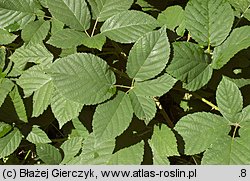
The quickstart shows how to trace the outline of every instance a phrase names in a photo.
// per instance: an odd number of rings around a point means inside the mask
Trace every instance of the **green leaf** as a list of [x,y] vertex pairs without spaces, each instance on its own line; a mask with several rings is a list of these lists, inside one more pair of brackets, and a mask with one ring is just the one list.
[[22,39],[23,39],[26,44],[35,44],[42,43],[42,42],[46,37],[50,28],[50,22],[48,21],[40,20],[36,20],[38,21],[31,22],[25,26],[21,34]]
[[250,26],[245,26],[238,28],[234,29],[230,35],[224,43],[214,49],[212,60],[212,67],[215,69],[219,69],[223,67],[233,56],[241,50],[244,49],[248,48],[250,45]]
[[98,165],[103,164],[101,165],[107,164],[111,157],[115,146],[115,139],[108,139],[104,138],[100,140],[95,137],[95,134],[91,133],[86,140],[84,140],[82,148],[82,153],[78,156],[73,159],[66,164],[79,165]]
[[12,43],[17,37],[17,35],[15,35],[11,33],[10,33],[7,31],[3,29],[0,29],[0,45],[4,45]]
[[38,126],[34,125],[33,126],[31,131],[26,138],[28,141],[34,144],[45,143],[50,143],[51,141],[48,137],[46,133],[41,129]]
[[140,165],[143,160],[144,150],[144,144],[145,143],[141,142],[127,148],[124,148],[113,154],[111,158],[108,163],[108,164],[113,165]]
[[233,24],[234,18],[234,14],[232,9],[229,3],[224,0],[192,0],[188,2],[188,3],[185,9],[185,25],[192,37],[194,39],[200,44],[204,46],[217,46],[221,44],[225,39],[228,35],[231,30]]
[[62,49],[60,56],[62,58],[67,56],[73,54],[77,53],[77,47],[76,46],[71,48]]
[[20,144],[22,139],[22,135],[20,131],[16,128],[14,128],[14,130],[10,132],[10,133],[5,136],[1,138],[0,139],[0,146],[1,144],[0,151],[0,159],[8,156],[14,152],[18,147]]
[[32,95],[32,93],[40,89],[51,81],[52,79],[49,75],[45,74],[41,69],[42,68],[38,66],[34,66],[24,72],[17,81],[16,81],[19,86],[22,87],[26,98]]
[[174,49],[174,57],[172,61],[168,67],[167,67],[166,71],[171,75],[184,83],[184,88],[185,88],[191,91],[194,91],[199,89],[208,83],[212,75],[213,70],[209,64],[209,59],[208,55],[204,53],[202,49],[196,44],[187,42],[175,42],[177,43],[173,43]]
[[82,43],[89,48],[95,48],[101,51],[103,46],[104,45],[106,41],[106,37],[102,34],[97,34],[97,35],[90,37],[86,37]]
[[235,79],[227,77],[227,79],[231,81],[236,84],[238,88],[241,88],[245,86],[250,85],[250,79],[246,79],[242,78],[239,79]]
[[38,117],[40,115],[47,109],[51,102],[54,89],[54,87],[52,81],[49,81],[43,85],[37,90],[35,92],[33,96],[33,108],[32,117]]
[[[242,113],[241,113],[242,115],[241,120],[240,122],[236,122],[239,123],[241,127],[250,128],[249,123],[250,125],[250,113],[249,115],[250,109],[250,105],[246,106],[246,107],[242,109]],[[241,130],[245,130],[243,129],[240,130],[241,133]]]
[[119,91],[115,98],[112,100],[97,106],[95,113],[93,117],[93,130],[96,136],[96,139],[110,138],[114,138],[124,132],[125,130],[129,125],[132,119],[133,115],[133,109],[128,95],[124,93]]
[[85,33],[73,30],[74,29],[65,29],[58,31],[52,35],[48,42],[47,43],[54,46],[58,48],[70,48],[81,45],[85,40],[86,38],[87,40],[87,35]]
[[44,44],[34,44],[36,45],[24,46],[23,46],[15,51],[13,55],[9,58],[15,63],[19,61],[22,62],[32,62],[36,64],[48,65],[48,64],[52,63],[53,57],[52,53],[48,51]]
[[51,0],[47,2],[49,9],[49,10],[53,17],[64,23],[70,27],[77,30],[81,31],[86,30],[90,27],[90,13],[88,9],[87,4],[85,1],[86,0],[70,0],[72,1],[64,0],[55,0],[51,1]]
[[79,116],[79,114],[83,106],[83,105],[68,99],[65,99],[57,89],[54,94],[52,98],[51,105],[52,111],[59,123],[59,128],[61,129],[64,124],[73,119]]
[[137,4],[142,8],[142,11],[160,11],[152,5],[150,4],[145,0],[137,0],[136,3]]
[[12,127],[11,125],[10,127],[10,125],[3,122],[0,122],[0,138],[1,138],[11,131]]
[[73,125],[79,136],[85,139],[89,134],[88,130],[86,128],[81,122],[79,119],[80,118],[76,118],[72,119],[72,121]]
[[62,30],[63,30],[64,26],[64,23],[60,21],[55,18],[54,17],[51,21],[51,35],[53,35]]
[[220,83],[217,88],[216,95],[216,101],[218,105],[220,111],[223,116],[229,121],[235,123],[233,122],[238,122],[238,121],[240,114],[241,111],[243,107],[243,98],[239,89],[236,84],[229,80],[225,77],[223,77]]
[[39,0],[39,1],[41,4],[43,6],[47,8],[47,0]]
[[149,143],[153,153],[153,161],[154,165],[169,165],[170,163],[167,157],[172,156],[179,156],[179,154],[177,148],[177,141],[173,132],[167,126],[163,125],[162,126],[160,130],[159,127],[154,127],[154,132],[152,137],[150,141],[149,139]]
[[89,4],[90,4],[93,15],[93,18],[98,20],[99,22],[107,20],[110,17],[119,13],[123,11],[128,10],[133,3],[133,0],[95,0],[88,0]]
[[51,66],[50,73],[53,78],[53,82],[55,86],[62,95],[71,100],[77,102],[81,104],[97,104],[102,102],[110,98],[113,94],[114,89],[113,85],[116,81],[114,73],[110,69],[106,62],[100,58],[91,54],[81,53],[76,53],[78,54],[73,54],[58,60]]
[[71,161],[74,157],[80,150],[82,146],[82,141],[84,140],[80,137],[72,137],[74,138],[70,138],[61,145],[61,149],[62,149],[64,153],[64,157],[61,163],[62,164],[67,164],[67,162]]
[[125,11],[115,15],[111,17],[105,21],[101,28],[101,33],[102,33],[106,36],[112,40],[123,43],[130,43],[134,42],[146,33],[151,31],[158,26],[158,24],[156,20],[151,16],[142,12],[131,10],[133,11]]
[[5,99],[8,94],[12,89],[14,86],[14,84],[11,80],[3,78],[0,78],[0,108],[3,103]]
[[33,101],[33,110],[32,115],[33,117],[37,117],[41,114],[42,114],[44,110],[46,110],[48,106],[51,102],[52,95],[54,88],[52,82],[51,77],[44,73],[44,72],[40,66],[33,66],[33,67],[25,71],[22,75],[17,81],[17,84],[21,86],[23,89],[26,98],[27,97],[31,96],[34,92]]
[[249,10],[250,4],[250,0],[228,0],[231,5],[235,8],[236,12],[239,12],[240,13],[240,17],[239,18],[245,17],[246,18],[250,21],[250,8]]
[[133,87],[133,91],[138,95],[145,96],[152,96],[150,97],[156,96],[160,97],[164,94],[166,93],[173,87],[177,80],[172,77],[166,73],[161,76],[155,79],[145,81],[141,82],[135,82]]
[[0,28],[4,28],[15,23],[16,23],[20,26],[19,27],[23,28],[26,24],[35,19],[35,15],[41,7],[40,6],[38,2],[33,0],[3,0],[5,1],[0,1],[0,17],[1,15],[0,24]]
[[25,67],[28,62],[32,62],[37,64],[41,64],[45,66],[51,63],[53,59],[53,55],[49,52],[43,44],[33,44],[35,45],[23,46],[17,49],[16,50],[9,58],[10,58],[10,60],[14,62],[14,66],[13,69],[16,69],[18,75],[20,75],[23,71]]
[[26,111],[24,103],[22,98],[18,90],[18,88],[16,85],[12,91],[11,91],[9,95],[10,95],[12,101],[15,108],[15,110],[20,120],[26,123],[28,122],[27,114]]
[[230,128],[227,121],[222,117],[217,115],[205,112],[196,112],[198,113],[190,114],[181,118],[178,122],[175,127],[175,130],[183,137],[185,144],[185,154],[190,155],[198,154],[204,151],[210,147],[217,139],[223,136],[228,135]]
[[144,120],[147,125],[154,117],[156,113],[156,105],[153,99],[153,97],[150,97],[142,95],[143,96],[137,94],[136,91],[131,90],[129,93],[129,98],[130,96],[132,106],[135,114],[137,118],[141,119],[139,120]]
[[250,152],[249,137],[247,138],[237,138],[239,137],[234,138],[230,138],[228,135],[217,140],[210,149],[207,150],[204,155],[202,160],[202,164],[207,165],[249,165],[250,161]]
[[170,47],[165,29],[166,28],[163,28],[158,31],[156,31],[148,33],[136,41],[129,54],[127,65],[127,71],[126,71],[129,76],[137,81],[141,81],[149,79],[154,77],[160,73],[165,67],[166,63],[167,64],[170,53]]
[[0,75],[5,65],[5,61],[6,51],[5,47],[0,47]]
[[184,21],[184,11],[181,6],[175,5],[177,6],[171,6],[166,9],[159,14],[157,20],[161,26],[165,26],[164,25],[169,29],[173,31],[178,26]]
[[36,145],[36,151],[39,158],[47,165],[56,165],[60,164],[60,163],[62,159],[61,153],[60,153],[58,149],[53,146],[49,144],[41,143],[37,144]]

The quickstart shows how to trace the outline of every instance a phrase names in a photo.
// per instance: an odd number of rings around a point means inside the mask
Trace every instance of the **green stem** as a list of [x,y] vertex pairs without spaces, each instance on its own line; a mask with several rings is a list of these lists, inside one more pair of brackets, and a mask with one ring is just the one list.
[[89,33],[85,30],[85,34],[89,37],[90,37]]
[[240,22],[241,20],[244,16],[244,15],[250,7],[250,4],[243,13],[242,11],[242,13],[238,20],[234,26],[233,29],[237,27],[237,26]]
[[216,110],[219,111],[219,108],[211,102],[201,96],[196,93],[188,91],[183,90],[185,89],[176,88],[172,88],[179,91],[187,93],[185,92],[187,92],[191,94],[196,98],[200,100],[211,107],[212,107],[212,110]]
[[160,112],[166,121],[168,126],[171,128],[175,127],[174,126],[173,122],[171,120],[166,112],[163,108],[159,101],[159,100],[154,97],[154,100],[156,104],[160,111]]
[[212,109],[212,110],[216,110],[219,111],[219,108],[215,105],[209,101],[199,95],[195,93],[191,93],[192,95],[199,99],[203,102],[210,106]]
[[94,24],[94,26],[90,36],[93,37],[98,21],[98,18],[97,18]]
[[31,151],[32,150],[29,150],[26,155],[24,159],[24,161],[27,159]]
[[116,87],[124,88],[131,89],[132,87],[121,85],[113,85]]

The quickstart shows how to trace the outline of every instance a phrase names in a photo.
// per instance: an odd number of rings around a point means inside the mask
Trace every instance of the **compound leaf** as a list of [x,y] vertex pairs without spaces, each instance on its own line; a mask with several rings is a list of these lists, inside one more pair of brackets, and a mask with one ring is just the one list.
[[49,144],[41,143],[37,144],[36,145],[36,151],[38,156],[45,164],[50,165],[56,165],[60,164],[60,163],[62,159],[61,153],[60,153],[58,149],[53,146]]
[[87,30],[90,26],[90,13],[88,9],[87,4],[84,0],[55,0],[51,1],[51,0],[47,2],[47,3],[49,10],[53,17],[64,23],[72,28],[80,31]]
[[110,160],[109,160],[108,164],[113,165],[140,165],[143,160],[144,150],[144,146],[143,142],[141,142],[127,148],[124,148],[120,150],[113,154]]
[[86,38],[87,40],[87,36],[85,33],[81,32],[71,29],[62,29],[62,30],[55,32],[48,41],[47,43],[54,46],[58,48],[62,48],[67,49],[65,48],[70,48],[81,45],[85,40]]
[[113,85],[116,81],[114,73],[109,69],[109,67],[105,61],[95,55],[83,53],[76,53],[63,58],[59,59],[54,63],[49,71],[53,78],[53,82],[55,86],[62,95],[63,96],[68,99],[77,102],[81,104],[97,104],[102,102],[110,98],[114,93],[115,89]]
[[145,81],[141,82],[135,82],[134,84],[133,91],[136,92],[137,95],[146,96],[151,96],[151,97],[155,96],[159,97],[166,93],[173,87],[177,80],[172,77],[166,73],[161,76],[155,79]]
[[25,43],[28,44],[35,44],[42,43],[42,42],[46,37],[48,33],[50,27],[50,23],[51,22],[42,20],[38,20],[36,21],[30,22],[30,23],[26,25],[22,31],[21,36]]
[[199,89],[208,83],[212,75],[213,70],[209,64],[209,58],[198,45],[193,43],[187,42],[175,42],[177,43],[173,43],[174,49],[174,57],[172,61],[168,67],[167,67],[166,71],[171,75],[184,83],[184,88],[185,88],[191,91],[194,91]]
[[191,36],[200,44],[204,46],[217,46],[221,44],[225,39],[228,35],[231,30],[233,24],[234,18],[234,14],[232,9],[229,3],[223,0],[192,0],[188,2],[188,3],[185,9],[185,24],[186,28],[190,31]]
[[238,121],[240,114],[241,111],[243,107],[243,98],[239,89],[236,84],[229,80],[225,77],[223,77],[220,83],[217,88],[216,95],[216,99],[219,109],[221,113],[228,121],[233,122],[238,122]]
[[16,128],[14,128],[13,131],[12,131],[6,135],[4,137],[0,138],[0,146],[1,144],[0,151],[0,159],[10,155],[11,154],[17,149],[20,144],[22,139],[22,135],[20,131]]
[[125,11],[115,15],[111,17],[105,21],[101,28],[101,33],[103,34],[112,40],[122,43],[130,43],[134,42],[146,33],[151,31],[158,26],[158,24],[156,20],[151,16],[142,12],[132,10],[130,11]]
[[133,0],[96,0],[88,0],[89,4],[91,5],[91,9],[93,14],[93,18],[96,19],[101,22],[106,20],[110,17],[123,11],[128,10],[133,3]]
[[245,26],[238,28],[234,29],[230,35],[223,44],[222,44],[214,49],[212,60],[212,67],[215,69],[219,69],[223,67],[233,56],[241,50],[244,49],[248,48],[250,45],[250,26]]
[[34,20],[36,14],[39,10],[41,8],[39,4],[36,0],[3,0],[5,1],[0,1],[0,17],[1,15],[0,24],[0,28],[4,28],[10,25],[17,23],[20,28],[22,28],[28,23]]
[[91,133],[86,139],[83,143],[82,150],[81,154],[73,159],[66,164],[90,165],[94,165],[107,164],[111,157],[115,146],[115,139],[104,139],[106,138],[101,139],[97,139],[94,133]]
[[170,163],[167,157],[172,156],[179,156],[179,154],[177,148],[177,141],[173,132],[167,126],[163,125],[159,130],[159,127],[154,127],[154,132],[152,137],[150,141],[149,139],[149,143],[153,153],[153,163],[156,165],[169,165]]
[[217,115],[205,112],[196,112],[198,113],[190,114],[181,118],[178,122],[175,127],[175,129],[183,138],[185,142],[185,154],[190,155],[197,154],[202,152],[209,148],[216,140],[216,139],[228,134],[230,129],[230,126],[229,126],[227,121],[222,117]]
[[21,97],[20,92],[19,94],[18,88],[16,85],[12,91],[11,91],[9,95],[10,95],[12,101],[15,108],[15,110],[20,120],[27,123],[28,121],[28,120],[25,107],[23,100]]
[[28,141],[34,144],[43,143],[50,143],[51,141],[48,137],[46,133],[41,129],[37,126],[35,125],[34,124],[31,131],[26,138]]
[[62,128],[63,125],[69,121],[77,117],[78,117],[79,114],[83,106],[83,105],[68,99],[67,99],[61,95],[61,93],[57,90],[56,89],[55,93],[52,98],[51,105],[52,111],[59,123],[59,128]]
[[102,104],[97,106],[95,113],[93,117],[93,130],[97,139],[110,138],[114,138],[124,132],[125,130],[129,125],[132,119],[133,113],[133,109],[128,95],[124,93],[119,91],[115,98],[114,99]]
[[152,119],[153,119],[156,113],[156,105],[153,99],[153,97],[150,97],[142,95],[138,95],[135,91],[131,90],[129,93],[129,98],[130,96],[132,106],[135,114],[137,117],[138,118],[145,121],[147,125]]
[[146,80],[152,78],[158,74],[164,69],[166,64],[167,64],[170,52],[170,47],[165,29],[166,28],[163,28],[158,31],[151,32],[146,34],[136,41],[129,54],[127,65],[127,71],[126,71],[129,76],[137,81],[141,81]]

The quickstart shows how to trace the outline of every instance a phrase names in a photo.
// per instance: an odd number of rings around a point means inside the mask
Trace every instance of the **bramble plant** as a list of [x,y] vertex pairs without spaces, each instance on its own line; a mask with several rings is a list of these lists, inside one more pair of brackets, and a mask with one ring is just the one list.
[[249,51],[250,41],[250,0],[206,0],[160,1],[129,0],[0,0],[0,146],[0,154],[1,164],[177,164],[250,164],[250,99],[249,95],[250,73],[250,55]]

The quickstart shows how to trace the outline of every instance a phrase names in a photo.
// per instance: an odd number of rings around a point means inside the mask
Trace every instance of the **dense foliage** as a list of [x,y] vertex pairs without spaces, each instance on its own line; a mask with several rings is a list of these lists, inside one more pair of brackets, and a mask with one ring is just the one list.
[[249,49],[250,43],[250,0],[185,0],[179,1],[167,0],[0,0],[0,159],[2,164],[250,164],[250,53]]

